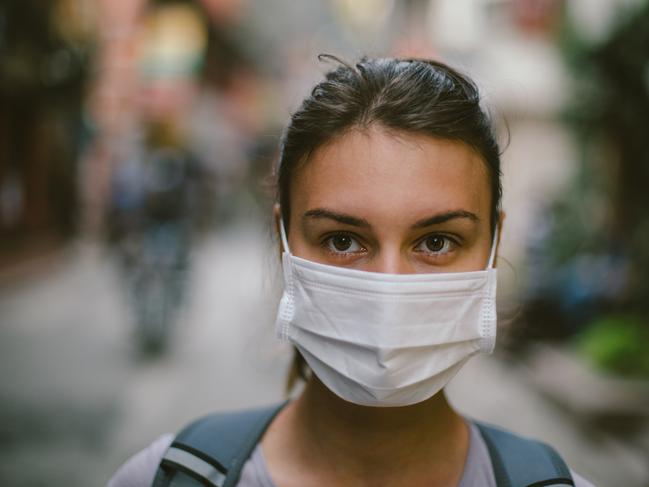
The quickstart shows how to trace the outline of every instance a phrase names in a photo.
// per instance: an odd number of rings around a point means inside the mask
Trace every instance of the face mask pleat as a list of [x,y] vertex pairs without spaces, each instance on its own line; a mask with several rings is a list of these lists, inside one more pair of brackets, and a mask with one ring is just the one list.
[[[430,333],[448,337],[452,333],[464,334],[478,329],[480,322],[471,322],[472,316],[479,315],[482,320],[483,299],[479,297],[454,298],[451,307],[442,306],[435,300],[411,302],[377,300],[369,297],[359,298],[347,294],[324,300],[319,298],[317,294],[297,287],[294,298],[295,302],[309,302],[310,306],[297,306],[292,320],[301,328],[322,330],[324,321],[327,328],[338,333],[352,334],[360,339],[364,334],[379,337],[400,335],[408,333]],[[362,310],[362,317],[357,314]],[[335,310],[330,309],[335,306]]]
[[[305,334],[312,334],[321,339],[326,339],[343,343],[350,343],[376,350],[392,348],[421,348],[465,341],[474,340],[481,337],[481,327],[477,324],[473,326],[446,326],[442,323],[432,325],[428,323],[395,326],[379,324],[364,324],[360,326],[349,320],[336,320],[328,326],[315,326],[308,312],[304,310],[305,316],[297,316],[297,319],[305,318],[301,327],[291,327],[289,339],[299,342]],[[323,318],[318,317],[314,319],[322,322]]]
[[[353,378],[369,387],[386,388],[406,387],[411,384],[420,382],[433,375],[439,370],[443,370],[462,360],[467,356],[479,351],[479,347],[474,341],[468,341],[442,345],[436,347],[434,359],[428,359],[424,353],[430,350],[412,349],[386,350],[376,351],[359,346],[330,341],[323,342],[314,340],[312,336],[303,338],[299,346],[346,377]],[[337,353],[332,354],[330,349],[337,347]],[[338,353],[342,349],[346,353]]]

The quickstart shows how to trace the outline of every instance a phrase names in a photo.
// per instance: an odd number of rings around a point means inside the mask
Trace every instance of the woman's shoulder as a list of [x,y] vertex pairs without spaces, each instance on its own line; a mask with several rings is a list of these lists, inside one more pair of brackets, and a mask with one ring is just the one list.
[[111,478],[107,483],[107,487],[147,487],[151,485],[159,464],[163,456],[174,439],[174,434],[166,434],[159,437],[148,446],[133,456],[124,463]]
[[[202,453],[222,465],[229,464],[237,457],[250,458],[257,443],[231,441],[238,438],[259,439],[272,419],[286,403],[250,409],[212,413],[194,420],[177,435],[167,434],[160,437],[147,447],[125,462],[109,481],[107,487],[147,487],[151,485],[161,461],[175,439],[185,446]],[[243,475],[243,471],[250,467],[250,462],[246,462],[240,470],[234,470],[235,475]],[[214,443],[214,438],[224,438],[222,443]],[[195,470],[200,475],[201,471]],[[193,467],[199,464],[194,463]]]

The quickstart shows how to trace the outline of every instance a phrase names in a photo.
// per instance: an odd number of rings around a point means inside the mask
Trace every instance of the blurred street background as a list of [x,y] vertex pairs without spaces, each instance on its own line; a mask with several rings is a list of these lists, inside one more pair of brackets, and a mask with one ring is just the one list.
[[502,137],[505,222],[499,267],[499,337],[496,355],[472,360],[446,390],[452,402],[467,416],[486,420],[552,443],[577,471],[600,487],[649,487],[649,63],[649,1],[643,0],[246,0],[3,0],[0,4],[0,444],[0,484],[12,486],[101,486],[125,459],[164,433],[176,431],[192,418],[211,411],[255,406],[281,400],[292,353],[274,338],[275,307],[281,290],[277,244],[271,225],[272,173],[281,129],[310,87],[332,65],[317,61],[317,54],[329,53],[351,62],[363,54],[433,57],[454,64],[477,80]]

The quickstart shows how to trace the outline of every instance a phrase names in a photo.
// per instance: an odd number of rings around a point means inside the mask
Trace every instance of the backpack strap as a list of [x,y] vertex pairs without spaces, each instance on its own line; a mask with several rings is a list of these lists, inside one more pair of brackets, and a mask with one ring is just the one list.
[[555,486],[560,487],[575,486],[569,469],[563,460],[553,448],[548,445],[538,441],[520,437],[496,427],[482,423],[475,422],[487,446],[492,463],[497,487],[534,487]]
[[161,461],[153,483],[153,487],[178,487],[183,486],[232,487],[238,482],[243,466],[271,422],[280,410],[285,406],[286,402],[258,409],[226,413],[217,413],[206,416],[193,422],[178,434],[166,452]]

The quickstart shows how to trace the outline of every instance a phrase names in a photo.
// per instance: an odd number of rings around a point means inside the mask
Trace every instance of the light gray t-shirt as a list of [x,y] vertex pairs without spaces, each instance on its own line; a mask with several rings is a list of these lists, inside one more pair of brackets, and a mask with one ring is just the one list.
[[[170,433],[160,437],[146,448],[132,457],[124,464],[119,469],[108,482],[107,487],[150,487],[161,459],[174,438]],[[470,423],[470,433],[469,448],[463,474],[457,487],[496,487],[494,474],[487,447],[478,429],[474,424]],[[270,476],[260,444],[258,444],[244,466],[237,487],[277,487]],[[594,486],[572,471],[575,487],[594,487]]]

